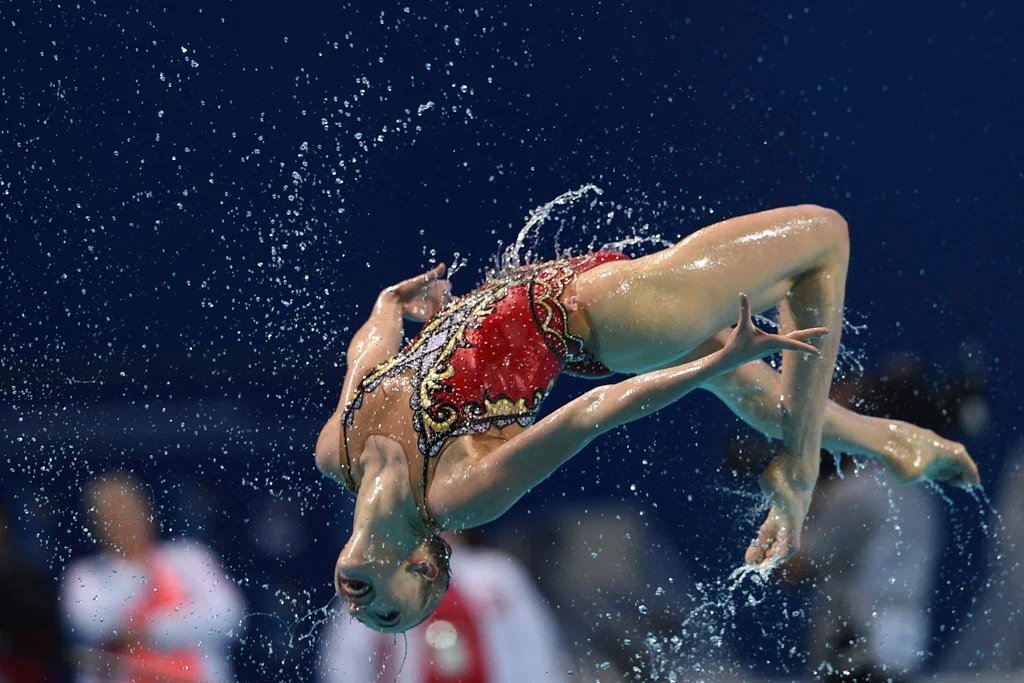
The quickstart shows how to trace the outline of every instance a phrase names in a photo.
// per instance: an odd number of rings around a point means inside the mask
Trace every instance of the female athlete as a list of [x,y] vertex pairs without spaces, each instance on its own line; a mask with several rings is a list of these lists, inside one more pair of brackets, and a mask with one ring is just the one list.
[[[340,403],[321,431],[316,448],[317,467],[356,493],[353,533],[336,562],[335,584],[355,617],[374,629],[396,633],[414,627],[432,612],[449,584],[448,549],[438,532],[479,526],[500,516],[521,497],[601,434],[660,410],[700,387],[712,392],[755,429],[781,441],[780,451],[761,474],[760,483],[772,506],[744,558],[750,564],[780,563],[799,549],[801,530],[818,474],[821,448],[878,458],[899,481],[931,480],[971,486],[979,482],[978,470],[962,445],[905,422],[860,415],[828,401],[828,393],[839,346],[849,247],[846,221],[832,210],[806,204],[729,219],[705,228],[665,250],[633,260],[613,250],[526,266],[496,276],[466,295],[451,299],[442,266],[382,291],[369,318],[351,341]],[[596,377],[625,372],[633,377],[596,387],[534,423],[537,412],[559,372]],[[768,334],[752,325],[751,312],[779,309],[779,334]],[[402,349],[403,318],[426,323],[415,339]],[[781,373],[758,359],[782,351]]]

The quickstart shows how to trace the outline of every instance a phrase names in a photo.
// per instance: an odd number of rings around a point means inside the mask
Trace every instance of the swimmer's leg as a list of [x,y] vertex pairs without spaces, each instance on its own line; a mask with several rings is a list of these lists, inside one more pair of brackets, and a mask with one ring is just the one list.
[[[925,479],[959,485],[979,484],[979,474],[975,464],[962,444],[943,438],[928,429],[898,420],[862,415],[829,400],[825,408],[822,438],[823,447],[832,452],[866,456],[880,461],[888,472],[899,482],[908,483]],[[768,437],[779,439],[782,435],[782,376],[765,362],[755,361],[717,378],[704,387],[725,403],[739,418]],[[720,333],[693,352],[702,356],[721,348],[726,333]]]
[[750,563],[785,560],[799,549],[802,527],[819,473],[824,417],[840,341],[849,249],[845,220],[830,221],[829,246],[816,268],[800,275],[779,306],[779,332],[785,334],[801,327],[826,326],[831,332],[819,343],[820,357],[783,352],[781,429],[783,448],[761,474],[762,487],[770,499],[771,510],[744,558]]
[[796,551],[818,471],[824,411],[839,343],[849,246],[846,222],[836,212],[814,206],[797,206],[730,219],[701,230],[671,248],[636,261],[607,264],[582,274],[577,282],[577,300],[591,324],[588,344],[600,361],[613,370],[636,372],[671,361],[730,323],[732,302],[738,291],[747,293],[756,312],[779,304],[783,332],[798,327],[827,326],[832,331],[820,344],[821,356],[801,358],[783,353],[781,430],[784,450],[762,473],[762,484],[773,506],[747,556],[747,561],[782,560]]

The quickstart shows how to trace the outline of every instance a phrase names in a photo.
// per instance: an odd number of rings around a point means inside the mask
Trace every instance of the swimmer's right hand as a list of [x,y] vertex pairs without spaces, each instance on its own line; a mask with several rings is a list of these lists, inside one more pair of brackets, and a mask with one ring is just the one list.
[[381,298],[392,298],[401,306],[403,317],[414,322],[424,322],[444,307],[450,298],[450,282],[444,276],[446,265],[441,263],[434,268],[418,276],[405,280],[382,291]]
[[729,367],[737,367],[743,364],[783,350],[797,351],[820,356],[819,348],[803,340],[828,334],[828,328],[819,327],[797,330],[784,335],[768,333],[756,327],[752,320],[749,298],[742,292],[739,296],[739,320],[722,349],[718,352]]

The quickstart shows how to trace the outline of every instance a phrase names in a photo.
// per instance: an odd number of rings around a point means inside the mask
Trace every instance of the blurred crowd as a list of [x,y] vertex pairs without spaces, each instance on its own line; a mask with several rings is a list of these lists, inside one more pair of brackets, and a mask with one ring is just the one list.
[[[451,534],[453,584],[434,616],[401,638],[373,632],[335,608],[318,630],[314,669],[320,683],[498,683],[584,680],[602,683],[650,679],[653,673],[676,674],[664,680],[757,681],[757,653],[745,652],[743,638],[735,635],[730,588],[717,597],[665,531],[624,502],[607,501],[599,504],[571,504],[502,532]],[[968,612],[950,635],[935,620],[934,600],[941,592],[939,564],[952,543],[941,496],[923,486],[894,486],[872,463],[824,454],[821,480],[812,504],[802,552],[778,573],[800,606],[805,670],[788,672],[784,680],[863,681],[961,680],[1024,680],[1024,445],[1009,456],[993,504],[996,511],[986,522],[986,575],[975,577]],[[93,549],[70,558],[58,578],[28,558],[16,515],[0,510],[0,683],[59,681],[130,683],[216,683],[238,680],[238,661],[251,614],[263,607],[211,546],[196,539],[161,531],[150,488],[136,476],[113,470],[90,479],[82,501]],[[956,437],[975,436],[986,427],[986,408],[979,381],[969,376],[937,385],[920,364],[896,355],[868,378],[836,382],[835,399],[862,411],[904,419]],[[771,453],[771,444],[753,436],[730,441],[722,462],[723,475],[755,470]],[[249,521],[261,543],[286,552],[300,542],[294,526],[272,511]]]
[[5,613],[0,634],[0,681],[15,683],[71,679],[85,683],[112,682],[218,683],[235,680],[230,663],[230,645],[239,635],[246,606],[236,582],[225,573],[213,551],[198,541],[182,539],[164,540],[158,537],[148,491],[138,479],[123,473],[113,472],[93,479],[85,490],[84,503],[96,552],[70,560],[58,585],[20,562],[14,548],[6,547],[3,555],[11,570],[1,571],[3,595],[10,595],[17,608]]

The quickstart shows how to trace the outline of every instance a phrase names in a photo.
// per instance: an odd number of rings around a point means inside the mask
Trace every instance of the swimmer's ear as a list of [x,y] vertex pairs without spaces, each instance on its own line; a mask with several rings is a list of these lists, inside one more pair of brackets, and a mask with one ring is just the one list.
[[419,574],[430,580],[436,579],[440,573],[438,566],[434,563],[428,560],[422,560],[413,563],[411,567],[414,572]]

